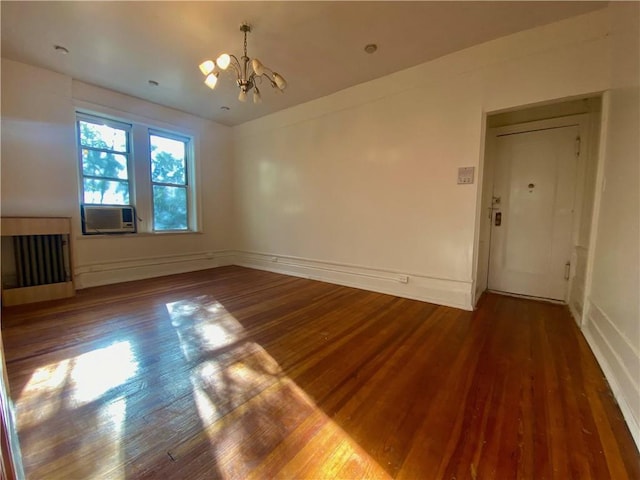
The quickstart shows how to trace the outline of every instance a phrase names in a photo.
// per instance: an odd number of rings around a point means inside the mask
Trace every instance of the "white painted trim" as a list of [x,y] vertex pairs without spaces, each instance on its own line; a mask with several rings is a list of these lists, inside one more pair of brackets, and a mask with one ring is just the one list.
[[[118,109],[110,106],[76,98],[72,98],[72,104],[77,112],[88,115],[104,117],[118,122],[130,124],[134,123],[146,128],[157,129],[167,131],[196,139],[199,138],[200,134],[197,128],[190,127],[186,127],[178,122],[174,123],[167,121],[138,114],[132,111]],[[161,109],[172,110],[184,116],[194,116],[168,107],[157,104],[151,104]],[[91,87],[106,91],[104,88],[91,85]],[[121,95],[127,95],[120,92],[114,92]]]
[[[586,266],[589,250],[587,247],[579,245],[575,245],[573,251],[571,259],[571,277],[569,289],[568,305],[575,321],[579,328],[581,326],[584,309],[585,296],[584,287],[584,281],[586,278]],[[576,283],[575,278],[577,277],[578,265],[581,265],[584,264],[585,277],[581,283],[580,282]]]
[[640,353],[628,339],[624,335],[615,324],[597,304],[590,298],[588,314],[590,318],[592,326],[598,331],[609,347],[612,341],[616,343],[615,348],[610,348],[620,368],[628,378],[630,383],[638,393],[640,399],[640,383],[636,375],[631,372],[640,372]]
[[578,326],[579,328],[582,316],[575,306],[576,305],[572,302],[568,304],[568,305],[570,312],[574,320]]
[[232,250],[220,250],[222,251],[201,252],[173,255],[167,255],[112,261],[94,262],[77,266],[74,270],[76,288],[78,289],[142,279],[187,272],[212,268],[233,264],[234,254]]
[[[76,284],[78,289],[193,271],[228,265],[236,265],[316,280],[428,302],[473,311],[472,298],[473,282],[430,276],[413,272],[403,272],[332,262],[321,261],[297,257],[246,251],[221,250],[217,251],[147,257],[132,259],[88,263],[77,266],[74,270]],[[403,281],[406,276],[407,282]]]
[[[468,310],[473,310],[473,282],[436,277],[410,272],[403,272],[295,257],[247,251],[236,251],[234,264],[247,267],[352,287]],[[406,275],[407,283],[402,282]]]
[[[0,407],[2,414],[0,418],[6,441],[8,445],[7,459],[0,459],[0,473],[5,474],[0,477],[7,478],[11,476],[18,480],[25,480],[25,476],[16,419],[16,408],[9,391],[9,386],[3,344],[0,344]],[[0,333],[0,342],[2,342],[2,336]]]
[[487,113],[483,110],[482,115],[481,142],[479,148],[478,172],[476,182],[477,186],[476,191],[476,207],[474,227],[474,245],[472,263],[472,271],[473,285],[472,289],[473,295],[472,302],[474,309],[483,291],[478,291],[481,283],[478,279],[480,257],[480,253],[482,226],[482,221],[484,208],[483,201],[484,191],[483,187],[485,179],[485,167],[486,165],[485,158],[487,154]]
[[584,309],[584,304],[579,301],[584,299],[584,290],[580,287],[576,287],[578,292],[577,293],[576,298],[570,297],[568,305],[570,309],[576,323],[580,328]]
[[[602,309],[589,299],[584,311],[589,320],[583,329],[583,333],[601,368],[610,386],[638,449],[640,450],[640,424],[630,407],[631,404],[636,403],[640,400],[640,389],[636,380],[627,367],[630,359],[632,364],[640,362],[640,354],[619,330]],[[632,387],[635,400],[626,396],[621,384],[627,384]],[[612,344],[602,329],[606,329],[610,332],[615,332],[616,344],[615,348]],[[605,351],[611,353],[606,356]]]
[[576,114],[567,116],[540,120],[498,127],[493,127],[489,129],[490,134],[497,137],[502,136],[529,132],[543,130],[573,126],[580,126],[588,121],[588,114]]
[[609,114],[611,101],[609,90],[602,94],[599,140],[598,150],[597,167],[591,224],[589,236],[589,250],[587,256],[587,260],[584,287],[583,312],[580,324],[583,330],[588,323],[587,310],[587,299],[591,294],[595,256],[597,245],[597,237],[600,212],[604,183],[605,160],[606,156],[608,137]]

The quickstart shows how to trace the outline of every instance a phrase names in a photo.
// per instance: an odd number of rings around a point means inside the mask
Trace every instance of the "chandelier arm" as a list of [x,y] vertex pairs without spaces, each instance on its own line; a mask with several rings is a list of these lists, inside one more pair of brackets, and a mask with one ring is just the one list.
[[[260,80],[260,83],[262,83],[263,79],[266,79],[270,84],[273,88],[278,88],[277,85],[273,79],[271,78],[265,73],[261,75],[256,75],[254,71],[254,74],[255,78]],[[269,70],[273,73],[274,72],[269,69],[267,70]]]
[[239,77],[243,74],[242,73],[239,60],[238,59],[235,55],[231,54],[229,54],[230,58],[233,60],[230,64],[234,69],[236,73]]
[[[273,70],[263,64],[261,65],[263,69],[269,71],[271,74],[272,76],[275,72]],[[266,72],[261,75],[262,76],[267,76]]]
[[261,75],[261,77],[265,77],[269,82],[273,88],[280,89],[277,84],[272,77],[274,76],[275,72],[271,69],[270,68],[263,65],[264,70],[266,70],[270,72],[271,76],[269,76],[266,72]]

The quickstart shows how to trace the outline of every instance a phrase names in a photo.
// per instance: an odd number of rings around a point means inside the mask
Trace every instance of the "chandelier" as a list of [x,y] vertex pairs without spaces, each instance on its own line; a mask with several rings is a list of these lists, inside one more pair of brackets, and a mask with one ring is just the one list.
[[[261,94],[256,82],[262,83],[263,79],[269,82],[271,86],[280,92],[285,89],[287,83],[283,77],[277,73],[266,67],[256,58],[250,59],[247,54],[247,33],[251,31],[251,26],[247,24],[241,24],[240,29],[244,35],[244,46],[243,55],[239,60],[235,55],[223,53],[214,60],[206,60],[199,65],[199,69],[206,77],[204,82],[209,88],[214,89],[217,83],[218,77],[220,72],[217,70],[226,70],[230,67],[235,71],[237,84],[240,90],[238,99],[244,103],[247,99],[247,93],[253,89],[253,103],[261,103]],[[251,61],[251,73],[248,66]]]

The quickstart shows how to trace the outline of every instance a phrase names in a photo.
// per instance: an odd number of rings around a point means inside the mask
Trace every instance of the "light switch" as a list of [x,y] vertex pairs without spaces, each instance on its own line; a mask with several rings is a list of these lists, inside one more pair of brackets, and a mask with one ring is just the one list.
[[474,184],[474,173],[475,167],[459,167],[458,172],[458,179],[457,184]]

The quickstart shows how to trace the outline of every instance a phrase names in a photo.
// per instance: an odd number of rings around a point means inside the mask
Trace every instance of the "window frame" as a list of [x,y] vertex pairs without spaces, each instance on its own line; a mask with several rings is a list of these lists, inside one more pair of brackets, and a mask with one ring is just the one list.
[[[164,233],[193,231],[192,207],[193,209],[192,179],[191,172],[194,167],[193,156],[192,137],[149,127],[147,130],[148,154],[149,178],[150,182],[151,222],[150,228],[153,233]],[[176,184],[164,182],[154,182],[152,173],[153,162],[151,158],[151,137],[152,135],[178,141],[183,142],[185,146],[185,184]],[[155,212],[154,189],[154,185],[184,188],[185,192],[187,215],[187,225],[185,229],[167,229],[159,230],[155,228]]]
[[[120,128],[124,125],[131,127],[128,133],[128,147],[127,168],[129,188],[129,204],[135,208],[137,231],[126,236],[201,234],[202,225],[198,171],[200,165],[199,156],[199,138],[197,133],[183,127],[159,120],[154,120],[138,115],[83,101],[75,101],[75,126],[76,140],[75,144],[79,161],[77,163],[79,193],[78,198],[80,209],[84,202],[84,174],[82,162],[82,149],[78,122],[82,119]],[[186,142],[185,175],[187,190],[187,230],[155,230],[153,218],[153,190],[151,176],[151,160],[150,133]],[[106,234],[85,236],[83,233],[83,238],[98,238],[112,235]]]
[[[133,124],[83,112],[76,111],[75,127],[76,131],[76,143],[80,181],[80,205],[113,205],[115,204],[85,202],[85,178],[90,179],[127,183],[128,197],[129,203],[114,205],[135,205],[135,192],[133,186],[135,179],[133,173]],[[87,149],[95,151],[99,151],[116,155],[122,155],[126,157],[126,162],[127,176],[126,181],[120,178],[114,177],[85,175],[84,170],[83,153],[83,149]],[[120,152],[113,150],[96,148],[82,145],[82,137],[80,127],[80,121],[97,125],[105,125],[112,128],[124,131],[126,136],[126,152]]]

